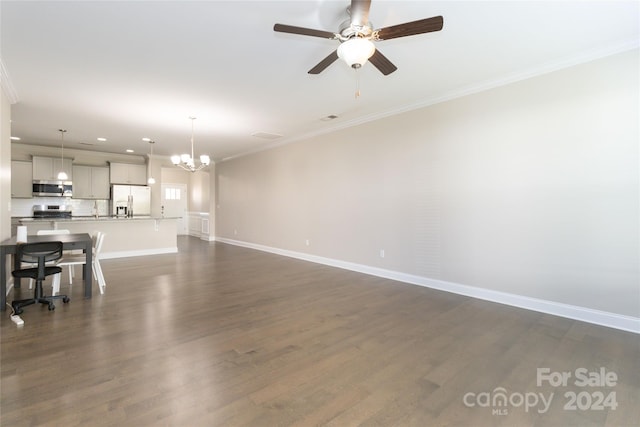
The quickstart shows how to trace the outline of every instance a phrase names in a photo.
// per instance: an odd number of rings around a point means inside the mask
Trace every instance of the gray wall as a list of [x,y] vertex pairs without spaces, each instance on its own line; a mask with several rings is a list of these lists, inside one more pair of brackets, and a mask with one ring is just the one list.
[[486,91],[222,163],[216,165],[217,202],[216,237],[374,267],[484,289],[588,308],[625,316],[640,317],[639,265],[638,86],[638,49]]

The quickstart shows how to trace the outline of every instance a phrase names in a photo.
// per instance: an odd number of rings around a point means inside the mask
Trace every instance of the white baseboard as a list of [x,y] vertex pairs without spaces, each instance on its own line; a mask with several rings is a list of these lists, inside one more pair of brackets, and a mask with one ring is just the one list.
[[162,254],[177,253],[179,249],[176,247],[168,247],[164,248],[160,248],[143,250],[128,251],[124,251],[106,252],[100,254],[100,260],[106,259],[110,259],[130,257],[142,256]]
[[225,238],[213,238],[216,241],[258,250],[362,273],[439,290],[535,311],[635,333],[640,335],[640,318],[629,316],[561,303],[513,294],[465,285],[389,270],[287,250]]

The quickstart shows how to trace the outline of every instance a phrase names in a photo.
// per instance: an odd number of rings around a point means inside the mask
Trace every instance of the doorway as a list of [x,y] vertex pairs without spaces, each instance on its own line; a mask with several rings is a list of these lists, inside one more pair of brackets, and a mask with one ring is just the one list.
[[176,225],[178,235],[187,235],[187,184],[162,184],[161,189],[162,195],[161,199],[162,211],[165,217],[172,217],[177,218]]

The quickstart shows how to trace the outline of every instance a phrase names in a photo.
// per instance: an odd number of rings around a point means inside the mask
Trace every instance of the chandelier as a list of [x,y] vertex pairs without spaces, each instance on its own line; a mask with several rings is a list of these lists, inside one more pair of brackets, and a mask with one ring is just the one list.
[[188,117],[192,122],[191,145],[191,154],[173,155],[171,158],[172,163],[176,166],[180,167],[185,170],[192,172],[198,171],[202,169],[210,164],[210,157],[205,154],[200,155],[199,160],[201,165],[197,166],[195,165],[194,152],[194,125],[193,121],[197,118],[195,117]]

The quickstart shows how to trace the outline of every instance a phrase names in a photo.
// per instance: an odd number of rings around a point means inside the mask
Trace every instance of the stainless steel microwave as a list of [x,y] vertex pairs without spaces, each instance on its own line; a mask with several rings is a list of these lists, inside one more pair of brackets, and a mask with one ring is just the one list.
[[72,197],[72,181],[58,181],[38,180],[34,180],[33,185],[32,192],[33,196],[60,197]]

